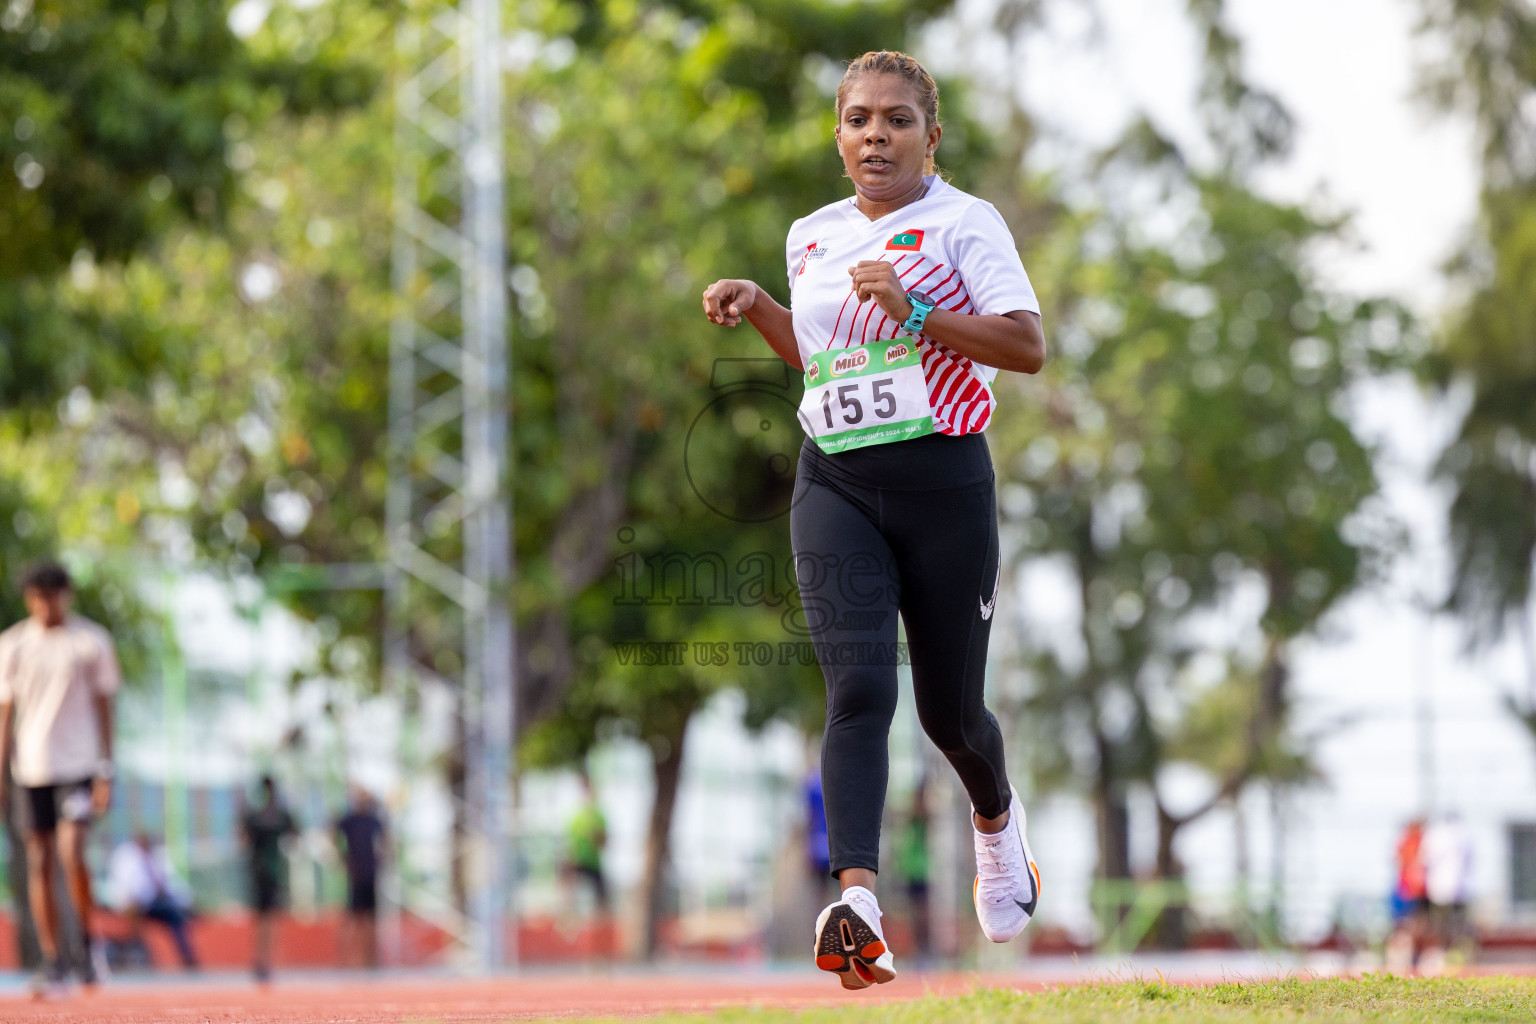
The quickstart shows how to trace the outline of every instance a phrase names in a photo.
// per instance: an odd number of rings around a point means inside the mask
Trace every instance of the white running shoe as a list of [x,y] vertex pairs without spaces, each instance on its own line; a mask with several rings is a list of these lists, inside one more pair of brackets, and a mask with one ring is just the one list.
[[32,975],[29,987],[33,1000],[58,999],[69,995],[69,977],[62,960],[55,958],[42,964]]
[[81,978],[84,985],[93,986],[103,983],[110,978],[111,972],[106,953],[105,943],[101,938],[86,939],[86,960],[81,966]]
[[986,835],[973,829],[978,874],[973,889],[974,904],[983,933],[993,942],[1006,942],[1018,935],[1034,915],[1041,887],[1039,873],[1025,836],[1026,815],[1014,790],[1011,796],[1009,822],[1000,833]]
[[892,955],[886,946],[880,924],[881,913],[873,893],[861,886],[853,886],[843,892],[844,899],[827,906],[816,921],[814,955],[817,968],[838,974],[844,989],[862,989],[876,983],[887,983],[896,977]]

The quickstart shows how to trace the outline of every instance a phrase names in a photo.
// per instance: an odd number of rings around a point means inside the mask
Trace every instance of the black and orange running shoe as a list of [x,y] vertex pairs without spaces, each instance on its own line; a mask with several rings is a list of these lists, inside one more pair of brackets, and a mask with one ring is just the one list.
[[841,900],[830,905],[821,912],[816,923],[814,955],[817,968],[837,974],[846,989],[859,989],[892,981],[896,976],[892,955],[886,945],[879,923],[881,915],[873,893],[862,887],[849,887]]

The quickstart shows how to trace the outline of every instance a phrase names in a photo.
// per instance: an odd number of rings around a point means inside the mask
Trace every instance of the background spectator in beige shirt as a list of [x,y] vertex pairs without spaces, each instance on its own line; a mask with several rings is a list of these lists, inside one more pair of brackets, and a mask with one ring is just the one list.
[[[29,569],[21,582],[29,617],[0,634],[0,764],[9,762],[24,814],[30,908],[44,964],[33,982],[36,994],[64,982],[65,974],[58,947],[59,918],[50,883],[56,860],[62,863],[68,891],[86,937],[87,956],[81,968],[82,980],[92,986],[104,970],[104,951],[93,926],[94,903],[85,851],[91,821],[107,809],[111,797],[113,700],[121,681],[112,639],[100,625],[70,613],[74,587],[65,568],[49,562]],[[9,815],[10,788],[0,786],[0,813]]]

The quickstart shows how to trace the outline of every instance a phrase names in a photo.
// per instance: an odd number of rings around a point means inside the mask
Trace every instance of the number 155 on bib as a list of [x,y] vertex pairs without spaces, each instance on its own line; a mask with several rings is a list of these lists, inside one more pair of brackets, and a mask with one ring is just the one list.
[[813,355],[805,371],[805,391],[798,413],[804,431],[827,453],[908,439],[935,432],[920,353],[915,343],[908,339],[891,339],[853,348],[821,352]]

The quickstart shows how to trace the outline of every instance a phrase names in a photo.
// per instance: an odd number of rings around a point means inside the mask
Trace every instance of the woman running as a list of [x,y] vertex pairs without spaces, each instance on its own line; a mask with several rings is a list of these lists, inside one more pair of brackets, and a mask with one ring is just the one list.
[[897,611],[905,625],[917,710],[925,732],[953,765],[972,801],[977,875],[973,897],[983,933],[999,943],[1018,935],[1034,913],[1041,883],[1024,835],[1025,814],[1006,776],[1001,732],[983,702],[986,650],[1001,575],[993,471],[983,432],[995,406],[991,383],[999,368],[1034,374],[1042,367],[1045,351],[1038,302],[1007,227],[994,207],[947,184],[933,169],[941,134],[936,83],[917,61],[902,53],[870,52],[850,64],[837,91],[837,144],[855,194],[793,223],[786,245],[792,308],[783,308],[753,281],[721,279],[703,292],[704,311],[718,325],[751,323],[780,357],[806,374],[800,418],[808,435],[800,459],[790,527],[803,606],[826,682],[828,700],[822,770],[832,872],[842,886],[842,899],[823,910],[816,924],[815,963],[855,989],[896,977],[875,894],[880,829],[888,775],[888,734],[897,701]]

